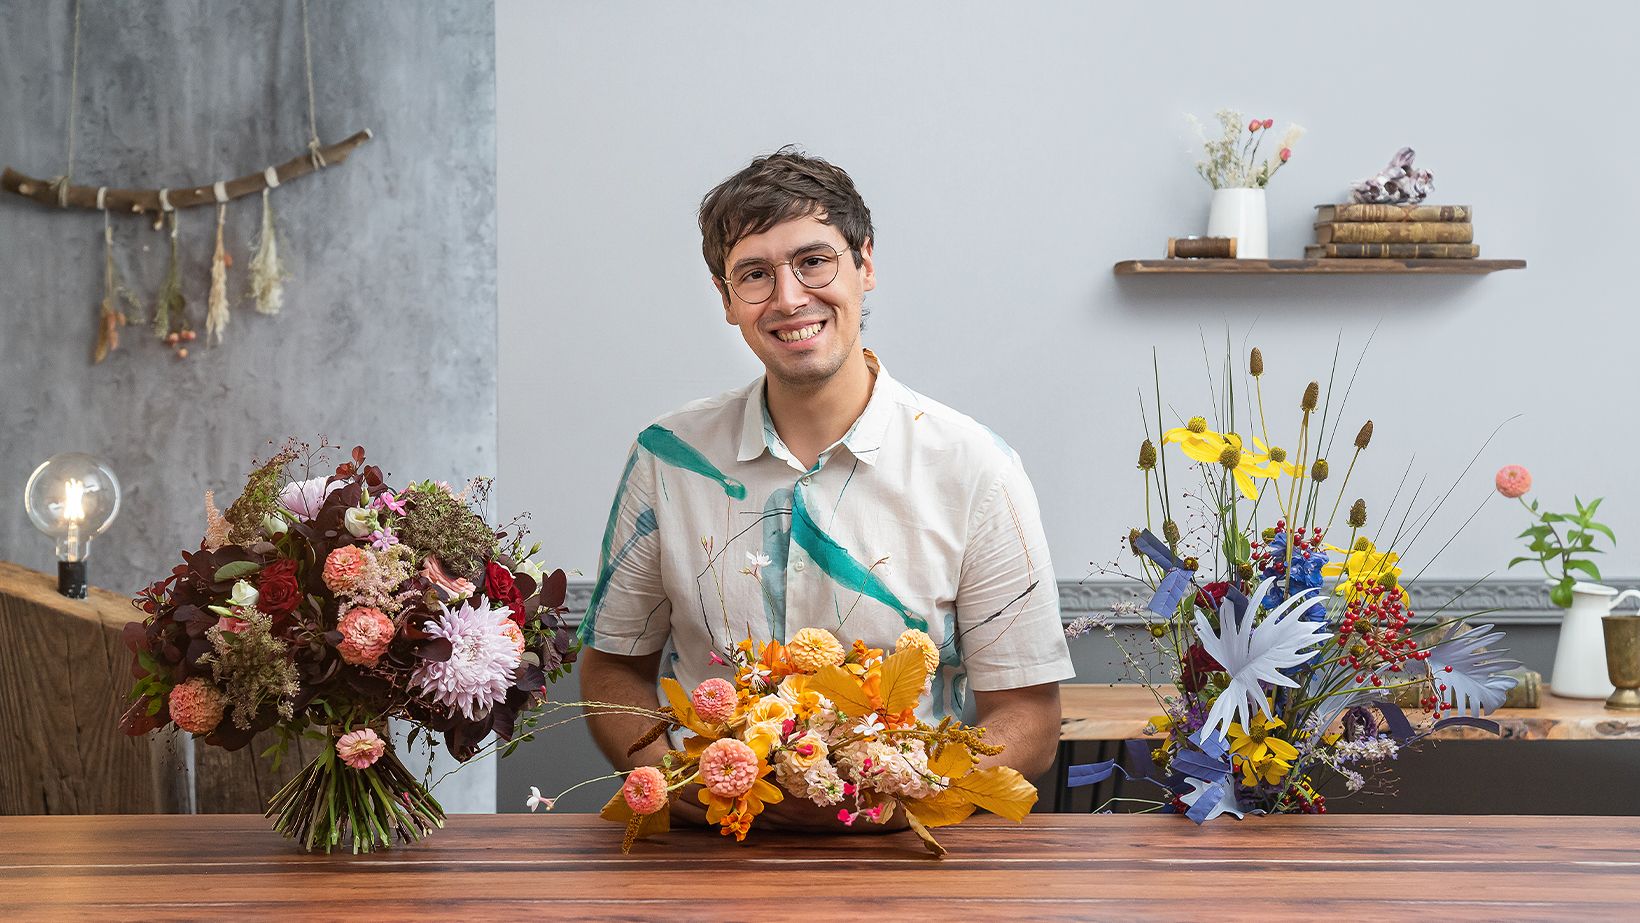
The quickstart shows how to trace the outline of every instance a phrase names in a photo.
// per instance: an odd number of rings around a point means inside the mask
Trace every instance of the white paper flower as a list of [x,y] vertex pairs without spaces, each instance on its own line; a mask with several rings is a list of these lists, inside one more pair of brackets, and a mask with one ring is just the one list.
[[[1484,715],[1501,706],[1517,681],[1505,671],[1521,666],[1518,661],[1498,656],[1499,652],[1484,649],[1503,639],[1503,633],[1488,625],[1454,627],[1447,637],[1429,649],[1427,663],[1441,699],[1453,705],[1457,715]],[[1438,689],[1444,683],[1446,690]]]
[[[1299,684],[1279,671],[1307,662],[1315,645],[1332,637],[1322,630],[1326,623],[1302,620],[1299,613],[1327,597],[1315,596],[1316,590],[1305,590],[1286,599],[1255,625],[1256,602],[1252,602],[1238,623],[1233,603],[1228,598],[1221,604],[1217,634],[1202,613],[1195,615],[1195,629],[1204,650],[1222,665],[1231,682],[1215,701],[1203,727],[1203,734],[1214,733],[1225,739],[1228,726],[1233,721],[1248,727],[1254,708],[1268,717],[1271,710],[1259,683],[1296,688]],[[1265,599],[1276,578],[1267,578],[1248,599],[1254,601]]]

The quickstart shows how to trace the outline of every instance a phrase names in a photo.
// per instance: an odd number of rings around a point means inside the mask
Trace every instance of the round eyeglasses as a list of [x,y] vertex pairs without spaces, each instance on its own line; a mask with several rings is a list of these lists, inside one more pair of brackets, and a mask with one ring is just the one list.
[[747,260],[736,264],[727,277],[722,280],[734,295],[747,304],[762,304],[774,294],[776,283],[776,269],[780,266],[789,266],[796,280],[807,288],[823,288],[836,278],[843,255],[853,250],[838,250],[826,245],[817,245],[797,251],[789,260],[776,263],[760,260]]

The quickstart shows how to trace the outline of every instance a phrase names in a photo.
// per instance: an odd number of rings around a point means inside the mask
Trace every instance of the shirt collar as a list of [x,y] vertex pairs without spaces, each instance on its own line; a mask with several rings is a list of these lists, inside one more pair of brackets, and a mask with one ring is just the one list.
[[[868,405],[840,442],[856,457],[868,464],[875,465],[891,418],[893,408],[898,402],[899,386],[870,349],[864,349],[863,353],[868,366],[876,375]],[[778,439],[767,412],[765,392],[766,377],[761,377],[750,386],[744,407],[740,443],[737,457],[740,462],[752,461],[767,450],[772,452]]]

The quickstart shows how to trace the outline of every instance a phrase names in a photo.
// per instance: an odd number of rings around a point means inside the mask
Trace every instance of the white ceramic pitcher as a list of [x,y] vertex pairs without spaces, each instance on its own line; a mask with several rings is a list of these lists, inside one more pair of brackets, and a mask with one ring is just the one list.
[[[1585,699],[1606,699],[1616,688],[1609,681],[1601,619],[1629,598],[1640,599],[1640,590],[1631,589],[1621,592],[1612,587],[1594,583],[1576,582],[1573,587],[1572,606],[1565,611],[1561,625],[1550,683],[1551,694],[1563,697]],[[1551,587],[1555,581],[1546,581]]]

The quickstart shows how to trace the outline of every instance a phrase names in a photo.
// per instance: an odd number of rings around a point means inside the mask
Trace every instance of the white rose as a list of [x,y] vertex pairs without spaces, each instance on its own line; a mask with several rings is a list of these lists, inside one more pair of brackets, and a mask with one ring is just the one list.
[[257,604],[259,597],[258,591],[249,583],[243,580],[235,581],[228,603],[229,607],[242,608],[251,608]]
[[516,571],[518,573],[530,576],[535,582],[538,588],[543,584],[543,572],[541,566],[533,561],[529,560],[525,560],[517,566]]
[[344,517],[344,525],[347,531],[355,537],[363,537],[378,529],[375,511],[358,507],[350,507]]
[[272,538],[282,534],[288,530],[288,524],[284,518],[274,514],[270,514],[264,517],[262,525],[263,530],[268,537]]

